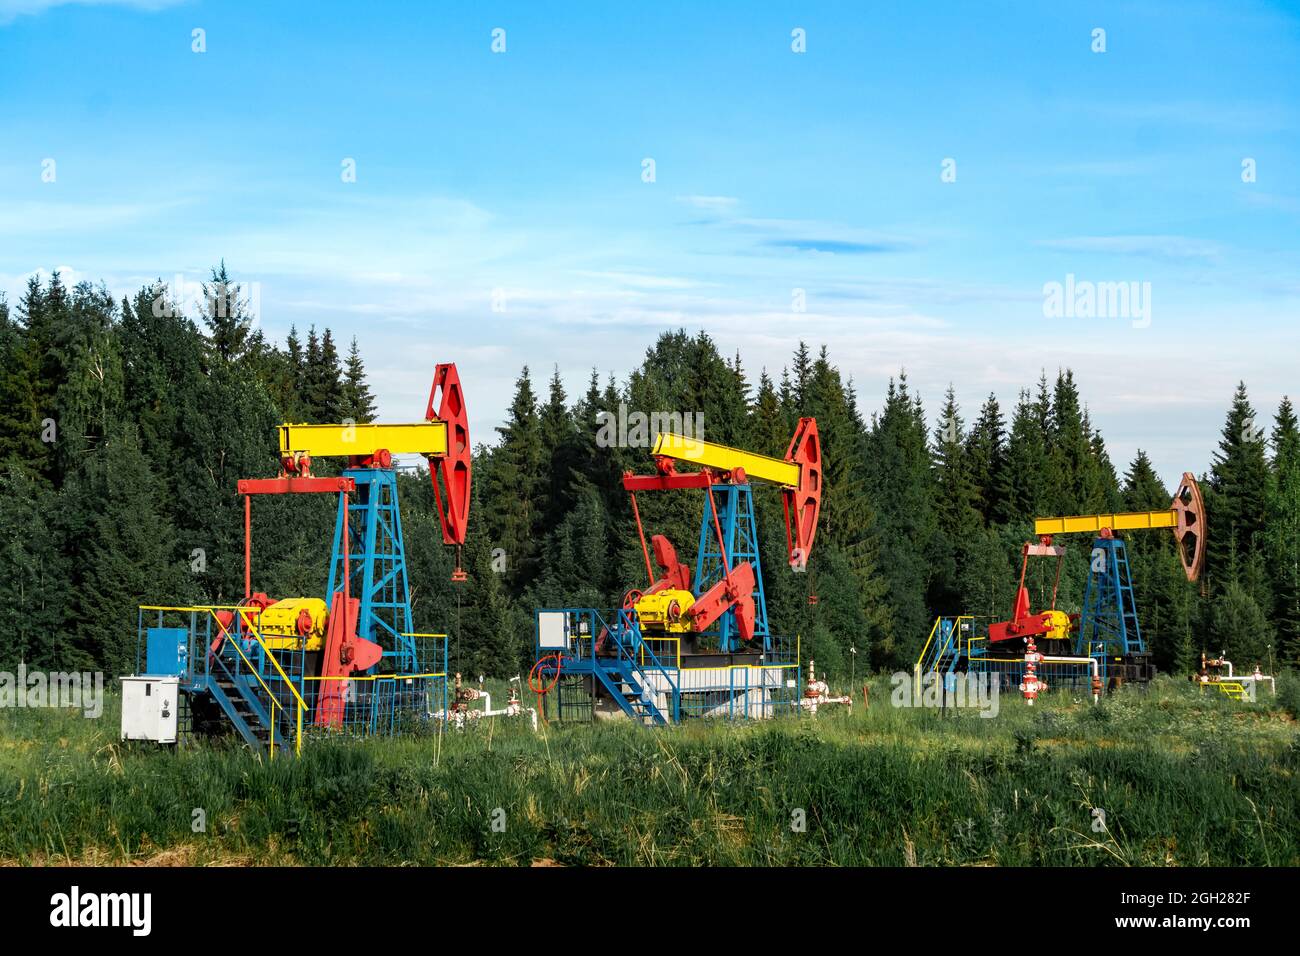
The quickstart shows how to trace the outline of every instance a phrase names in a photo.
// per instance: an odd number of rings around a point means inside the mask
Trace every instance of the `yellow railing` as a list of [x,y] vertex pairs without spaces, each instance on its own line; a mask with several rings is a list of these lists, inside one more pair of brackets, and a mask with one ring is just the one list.
[[[264,659],[269,660],[280,678],[292,693],[296,703],[295,736],[295,754],[300,756],[302,743],[302,718],[307,705],[289,677],[257,632],[255,623],[249,619],[254,608],[237,608],[241,618],[248,626],[247,634],[257,641],[263,652]],[[225,608],[212,606],[205,608],[212,616],[215,623],[243,660],[266,693],[271,707],[271,727],[269,731],[269,759],[274,759],[276,731],[278,727],[277,712],[284,708],[240,646],[240,642],[231,635],[216,617],[216,610]],[[260,615],[260,608],[255,611]]]
[[[293,695],[295,712],[295,753],[300,755],[302,747],[304,714],[311,709],[296,686],[258,632],[256,619],[262,612],[261,607],[234,604],[183,606],[161,605],[139,605],[138,610],[167,613],[210,614],[223,638],[228,640],[255,679],[265,692],[270,705],[272,726],[269,743],[269,756],[273,760],[276,747],[275,740],[279,713],[286,709],[268,685],[241,646],[239,640],[216,618],[216,612],[224,610],[237,613],[241,622],[240,636],[254,639],[280,679]],[[306,681],[338,681],[342,680],[369,681],[421,679],[446,679],[447,672],[425,672],[421,673],[334,676],[304,675],[299,679]],[[406,638],[447,639],[446,633],[416,633],[402,633]],[[196,636],[197,628],[193,627]]]
[[[677,669],[681,669],[681,651],[680,647],[681,641],[680,637],[657,636],[647,638],[643,637],[639,650],[640,666],[645,667],[646,645],[652,641],[659,645],[670,643],[674,646],[671,656]],[[652,648],[651,653],[663,664],[665,655],[660,654],[656,648]]]
[[294,696],[296,704],[296,728],[295,753],[300,755],[302,743],[302,719],[306,704],[293,683],[257,632],[255,623],[250,618],[261,614],[261,608],[242,605],[206,605],[184,606],[140,605],[137,609],[145,611],[210,614],[224,638],[229,641],[266,693],[271,707],[271,728],[269,733],[268,752],[270,760],[274,758],[276,730],[278,726],[277,713],[284,708],[241,647],[238,640],[234,638],[216,616],[218,610],[227,610],[236,612],[248,627],[246,636],[251,636],[262,649],[266,659],[270,661],[282,680]]
[[[940,615],[935,620],[914,666],[914,692],[919,699],[921,692],[921,679],[927,656],[938,632],[941,624],[946,618]],[[956,649],[960,654],[962,637],[961,631],[963,621],[974,621],[974,615],[957,615],[949,618],[953,623],[953,634],[949,636]],[[937,668],[943,649],[935,646],[935,659],[933,667]],[[970,645],[973,641],[985,639],[971,636],[967,640],[966,655],[969,659],[969,651]]]
[[942,618],[937,616],[935,620],[914,666],[914,691],[919,699],[920,689],[921,670],[927,654],[937,632]]
[[348,675],[304,675],[303,681],[364,681],[420,679],[444,678],[448,675],[444,672],[431,673],[406,674]]

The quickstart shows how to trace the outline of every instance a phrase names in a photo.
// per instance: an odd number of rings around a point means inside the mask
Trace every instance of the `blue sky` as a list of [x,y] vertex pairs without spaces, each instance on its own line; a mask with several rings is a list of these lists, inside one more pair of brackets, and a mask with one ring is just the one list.
[[[315,323],[360,340],[385,417],[399,421],[421,413],[435,361],[460,364],[477,440],[492,439],[523,363],[542,381],[557,363],[572,394],[595,367],[623,378],[661,329],[704,327],[724,350],[777,374],[800,339],[827,346],[869,411],[879,406],[888,377],[904,366],[933,415],[950,380],[969,419],[990,390],[1010,408],[1019,387],[1069,364],[1120,468],[1144,446],[1167,481],[1207,466],[1235,381],[1245,379],[1259,408],[1271,415],[1281,394],[1300,390],[1300,7],[1282,3],[767,3],[542,4],[89,2],[0,0],[0,281],[12,301],[30,273],[58,268],[124,294],[155,278],[196,282],[220,259],[256,290],[261,323],[271,337]],[[1044,284],[1077,281],[1150,283],[1149,319],[1044,315]],[[206,53],[191,52],[193,29],[205,30]],[[492,53],[493,29],[505,29],[506,52]],[[806,31],[806,53],[791,51],[794,29]],[[1105,53],[1092,52],[1094,28],[1105,29]],[[343,160],[355,160],[356,182],[342,181]],[[1242,182],[1244,159],[1254,160],[1255,182]],[[655,160],[655,181],[643,182],[644,159]]]

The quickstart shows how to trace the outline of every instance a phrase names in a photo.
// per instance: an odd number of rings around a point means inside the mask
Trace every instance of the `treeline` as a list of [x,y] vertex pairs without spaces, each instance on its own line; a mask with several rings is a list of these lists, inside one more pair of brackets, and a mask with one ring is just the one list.
[[[815,355],[802,343],[780,374],[751,376],[740,355],[724,358],[708,335],[662,334],[624,381],[592,374],[582,395],[567,396],[557,369],[539,391],[524,368],[504,423],[477,449],[464,585],[451,585],[452,556],[441,542],[429,476],[399,478],[416,629],[451,634],[452,666],[469,674],[514,675],[530,666],[536,607],[617,606],[628,588],[645,586],[645,570],[622,473],[651,470],[649,447],[604,447],[598,416],[620,410],[703,416],[704,439],[782,456],[800,416],[816,416],[823,442],[825,481],[822,520],[808,573],[789,571],[779,491],[755,488],[769,611],[775,630],[801,636],[805,653],[838,678],[856,668],[909,668],[936,615],[964,612],[1000,618],[1009,613],[1023,544],[1037,515],[1165,508],[1171,496],[1142,452],[1119,475],[1067,369],[1035,383],[1006,414],[992,395],[969,417],[951,389],[931,416],[901,372],[871,415],[823,348]],[[103,288],[32,279],[17,304],[0,303],[0,643],[0,664],[130,671],[135,661],[137,604],[231,603],[243,597],[242,509],[235,482],[278,472],[275,426],[284,421],[373,421],[374,403],[356,342],[343,357],[328,329],[269,343],[224,266],[214,269],[199,306],[177,302],[162,282],[118,302]],[[1128,543],[1145,635],[1162,669],[1185,672],[1200,651],[1226,651],[1241,666],[1300,661],[1300,429],[1286,399],[1268,424],[1258,424],[1243,384],[1233,396],[1211,470],[1203,478],[1211,529],[1208,571],[1199,585],[1185,582],[1169,533],[1129,534]],[[277,598],[323,592],[335,503],[323,495],[266,496],[254,505],[254,586]],[[693,565],[702,501],[698,494],[663,492],[638,496],[647,531],[666,534]],[[1061,583],[1061,606],[1079,609],[1090,541],[1077,540]],[[1028,580],[1038,605],[1049,597],[1053,570],[1044,563]],[[487,401],[466,381],[469,402]],[[340,463],[316,462],[320,474]]]
[[[769,613],[777,630],[801,636],[804,650],[835,676],[847,675],[853,654],[859,668],[910,668],[937,614],[971,613],[1000,621],[1009,615],[1020,566],[1020,548],[1032,535],[1033,516],[1166,509],[1172,496],[1142,451],[1119,474],[1067,368],[1024,389],[1008,415],[991,394],[968,420],[951,386],[931,418],[902,371],[889,385],[880,408],[868,416],[824,346],[816,356],[802,343],[776,379],[762,369],[754,388],[740,357],[724,358],[707,334],[664,333],[624,384],[592,374],[585,393],[571,402],[556,372],[540,397],[525,367],[495,447],[480,450],[473,527],[479,542],[475,580],[492,591],[491,631],[475,636],[480,668],[501,670],[502,660],[527,660],[534,607],[617,606],[628,588],[645,586],[645,569],[621,473],[651,470],[649,449],[598,446],[598,415],[624,406],[644,414],[703,414],[705,440],[783,456],[799,416],[816,416],[823,441],[826,478],[822,519],[809,573],[795,575],[786,565],[782,505],[775,489],[757,489]],[[1127,542],[1144,635],[1161,669],[1185,674],[1201,651],[1227,652],[1240,666],[1300,664],[1300,432],[1291,402],[1284,398],[1269,428],[1258,422],[1243,383],[1232,397],[1211,470],[1201,477],[1210,530],[1206,573],[1198,584],[1186,582],[1171,533],[1128,533]],[[649,531],[666,533],[692,565],[702,504],[699,495],[665,492],[638,496]],[[1091,538],[1071,536],[1058,605],[1075,612],[1082,606]],[[1036,607],[1047,607],[1054,579],[1054,561],[1031,562],[1028,580]]]
[[[371,420],[374,405],[356,343],[342,359],[330,330],[309,330],[305,346],[293,332],[283,349],[269,343],[248,311],[247,297],[223,266],[213,270],[193,317],[161,281],[117,302],[105,288],[83,283],[68,289],[56,272],[46,283],[32,277],[17,304],[0,301],[0,626],[0,664],[129,671],[135,665],[137,604],[231,603],[243,597],[242,507],[235,493],[237,479],[277,473],[276,425],[283,421]],[[284,595],[322,592],[326,562],[320,529],[331,521],[332,503],[290,496],[257,502],[258,586]]]

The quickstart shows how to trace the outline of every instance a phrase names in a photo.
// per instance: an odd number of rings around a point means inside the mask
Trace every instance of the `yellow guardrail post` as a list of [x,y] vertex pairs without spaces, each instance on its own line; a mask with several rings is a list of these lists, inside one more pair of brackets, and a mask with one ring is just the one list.
[[[278,674],[295,698],[300,712],[297,727],[296,751],[301,752],[301,710],[307,706],[295,686],[272,653],[262,640],[250,618],[253,609],[238,607],[241,619],[250,626],[248,633],[262,649],[265,657],[270,661]],[[194,610],[206,610],[211,614],[221,630],[267,694],[272,706],[271,712],[272,726],[270,736],[271,743],[270,752],[273,760],[275,729],[278,725],[275,717],[276,709],[280,706],[274,694],[253,665],[238,643],[224,628],[216,618],[215,611],[222,608],[215,606],[198,607]]]
[[914,667],[914,692],[918,700],[921,692],[920,683],[920,676],[922,667],[928,650],[941,621],[941,617],[936,617],[935,621],[927,638]]

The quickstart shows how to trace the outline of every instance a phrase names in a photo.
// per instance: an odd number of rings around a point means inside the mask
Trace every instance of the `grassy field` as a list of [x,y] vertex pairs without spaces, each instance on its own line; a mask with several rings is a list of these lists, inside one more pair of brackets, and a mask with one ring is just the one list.
[[[63,711],[0,710],[0,862],[13,864],[308,865],[372,864],[803,865],[1300,865],[1300,727],[1278,702],[1238,704],[1174,680],[1159,680],[1146,692],[1130,687],[1097,705],[1056,693],[1032,709],[1005,695],[997,718],[891,707],[884,678],[872,682],[872,707],[750,724],[707,722],[651,731],[622,722],[530,733],[526,722],[485,721],[470,730],[390,740],[311,741],[301,759],[264,760],[234,745],[209,744],[176,751],[118,743],[116,698],[96,721]],[[1294,677],[1279,683],[1281,701],[1300,695]],[[194,832],[194,810],[204,811],[206,831]]]

